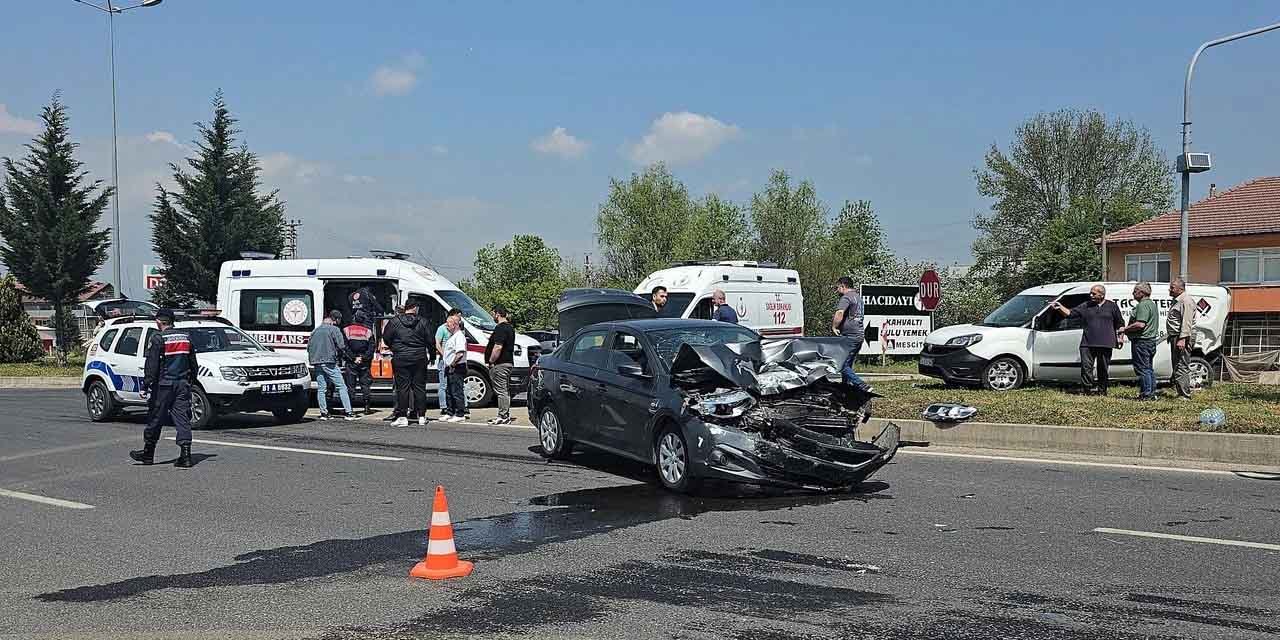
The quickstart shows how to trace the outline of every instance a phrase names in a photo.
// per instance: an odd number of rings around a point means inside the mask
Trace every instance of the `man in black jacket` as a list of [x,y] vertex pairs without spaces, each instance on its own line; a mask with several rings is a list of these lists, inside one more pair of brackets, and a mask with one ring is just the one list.
[[151,395],[147,423],[144,433],[144,449],[129,452],[132,459],[145,465],[153,464],[155,449],[163,427],[168,420],[176,427],[176,443],[180,449],[180,455],[173,465],[180,468],[190,468],[193,464],[190,450],[192,437],[191,428],[191,387],[195,382],[198,370],[196,355],[190,336],[186,331],[174,328],[174,315],[170,311],[162,310],[155,315],[159,332],[152,334],[145,351],[144,391]]
[[416,416],[420,426],[426,426],[426,367],[436,354],[434,339],[434,327],[429,326],[430,322],[418,314],[419,303],[412,299],[404,304],[404,312],[389,320],[382,338],[392,352],[392,364],[397,401],[393,426],[409,426],[409,418]]

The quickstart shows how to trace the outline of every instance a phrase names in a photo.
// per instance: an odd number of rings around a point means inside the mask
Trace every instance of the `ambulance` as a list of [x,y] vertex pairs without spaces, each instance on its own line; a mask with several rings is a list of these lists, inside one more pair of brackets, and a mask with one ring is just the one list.
[[633,292],[651,301],[654,287],[662,286],[667,289],[668,301],[658,317],[710,319],[712,312],[712,294],[717,288],[725,292],[727,303],[737,311],[740,325],[753,329],[767,340],[803,336],[804,320],[803,300],[798,272],[766,262],[742,261],[721,261],[717,262],[684,262],[650,274]]
[[[493,401],[494,393],[488,366],[482,356],[495,321],[488,312],[437,271],[409,260],[407,254],[389,251],[372,251],[370,256],[338,259],[247,259],[224,262],[220,272],[217,307],[227,319],[265,346],[306,362],[308,337],[329,310],[341,310],[345,322],[351,322],[350,294],[362,290],[370,292],[385,312],[374,328],[378,334],[395,307],[413,300],[419,303],[419,312],[433,327],[443,323],[449,308],[461,309],[468,343],[468,355],[465,393],[469,406],[485,406]],[[509,383],[513,397],[525,391],[530,370],[542,351],[536,339],[517,334]],[[390,393],[393,388],[390,354],[381,343],[372,367],[375,393]],[[439,381],[436,366],[427,367],[427,390],[436,390]]]

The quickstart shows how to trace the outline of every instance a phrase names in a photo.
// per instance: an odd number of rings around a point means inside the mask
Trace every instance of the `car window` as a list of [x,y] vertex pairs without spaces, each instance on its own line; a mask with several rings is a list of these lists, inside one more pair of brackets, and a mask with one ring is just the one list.
[[104,333],[99,342],[100,349],[105,352],[110,350],[110,348],[115,338],[118,333],[118,329],[111,329]]
[[637,365],[646,373],[650,373],[649,362],[643,347],[636,336],[628,333],[618,332],[614,337],[610,351],[610,365],[612,371],[617,371],[618,366]]
[[584,334],[574,341],[569,360],[573,363],[592,367],[603,370],[607,364],[607,351],[605,347],[606,331],[592,331]]
[[[1046,331],[1062,331],[1083,328],[1082,319],[1076,318],[1062,317],[1060,313],[1050,311],[1045,314],[1042,321],[1041,330]],[[1058,301],[1069,310],[1089,300],[1089,294],[1074,294],[1061,297]]]
[[303,290],[287,291],[250,290],[240,292],[240,326],[246,331],[310,331],[314,328],[313,307],[313,297],[311,292]]
[[130,327],[125,330],[114,350],[116,354],[135,356],[138,354],[143,327]]

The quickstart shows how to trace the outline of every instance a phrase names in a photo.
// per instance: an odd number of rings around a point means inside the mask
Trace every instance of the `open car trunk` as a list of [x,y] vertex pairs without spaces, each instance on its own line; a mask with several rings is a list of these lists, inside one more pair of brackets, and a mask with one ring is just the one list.
[[656,312],[650,302],[630,292],[616,289],[583,289],[568,289],[563,292],[557,305],[560,340],[566,340],[582,328],[595,323],[625,320],[656,318]]

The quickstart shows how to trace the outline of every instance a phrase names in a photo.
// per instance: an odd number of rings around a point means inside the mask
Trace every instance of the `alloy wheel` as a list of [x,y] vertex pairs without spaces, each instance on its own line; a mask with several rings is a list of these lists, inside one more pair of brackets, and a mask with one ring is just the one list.
[[539,421],[540,441],[544,452],[550,454],[556,451],[557,446],[560,441],[560,427],[557,418],[553,412],[548,410],[543,413]]
[[206,408],[201,394],[192,392],[190,409],[191,413],[191,424],[196,425],[201,424],[206,412]]
[[1208,381],[1211,374],[1207,366],[1202,361],[1193,361],[1189,363],[1189,372],[1190,384],[1193,390],[1203,389]]
[[106,392],[102,385],[95,384],[90,387],[89,399],[88,400],[91,417],[100,418],[105,414],[106,408]]
[[670,485],[678,485],[684,477],[686,468],[687,453],[684,444],[678,435],[673,432],[668,432],[662,438],[659,445],[659,469],[665,481]]

